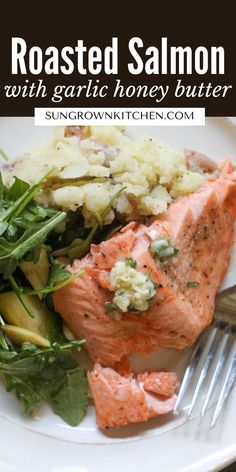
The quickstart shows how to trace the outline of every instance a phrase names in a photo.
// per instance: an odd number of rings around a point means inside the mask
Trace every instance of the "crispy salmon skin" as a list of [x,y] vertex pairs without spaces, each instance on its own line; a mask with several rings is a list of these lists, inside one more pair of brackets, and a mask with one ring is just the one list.
[[[76,337],[86,338],[86,347],[92,359],[108,366],[114,366],[132,352],[146,354],[161,347],[182,349],[193,344],[203,329],[211,323],[214,311],[216,293],[227,270],[230,258],[230,252],[234,239],[234,224],[236,213],[236,175],[230,162],[226,161],[222,167],[219,177],[206,181],[198,191],[188,196],[179,198],[171,204],[165,214],[156,217],[147,225],[132,223],[108,240],[98,245],[92,245],[90,254],[81,260],[75,260],[70,270],[73,273],[83,267],[84,274],[66,286],[56,291],[53,297],[55,307]],[[148,310],[120,313],[118,319],[106,311],[106,302],[112,301],[114,294],[110,289],[109,275],[116,262],[124,260],[128,255],[136,261],[138,271],[149,274],[157,286],[156,293],[150,302]],[[150,242],[163,237],[168,238],[179,251],[175,258],[161,263],[150,251]]]

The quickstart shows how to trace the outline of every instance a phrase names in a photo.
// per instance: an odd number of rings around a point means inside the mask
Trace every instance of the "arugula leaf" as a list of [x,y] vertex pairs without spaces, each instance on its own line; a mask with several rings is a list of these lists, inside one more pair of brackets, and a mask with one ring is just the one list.
[[41,395],[36,391],[33,388],[30,383],[31,382],[26,383],[25,380],[15,376],[13,377],[5,373],[4,378],[7,392],[15,391],[17,397],[23,406],[26,413],[30,414],[36,406],[41,403],[42,399]]
[[9,201],[15,201],[23,195],[24,195],[26,191],[30,188],[30,185],[26,182],[22,180],[17,177],[15,177],[15,181],[14,182],[10,188],[7,193],[7,197]]
[[49,232],[56,227],[59,223],[65,219],[66,213],[62,212],[58,212],[51,218],[45,222],[39,223],[33,225],[29,223],[27,224],[27,228],[21,237],[17,241],[13,242],[9,242],[4,238],[0,236],[0,273],[3,273],[5,279],[8,278],[15,269],[19,260],[30,250],[42,243],[46,238]]
[[60,388],[56,393],[51,396],[50,402],[52,406],[53,411],[61,417],[71,426],[77,426],[83,417],[86,411],[88,404],[88,396],[87,381],[84,369],[78,367],[65,373],[64,381]]
[[1,200],[3,199],[5,188],[3,181],[1,171],[0,173],[0,201],[2,204]]
[[12,274],[9,278],[10,283],[13,290],[23,306],[29,315],[30,317],[34,318],[34,314],[33,311],[30,306],[26,303],[24,295],[24,292],[22,288],[18,286],[17,282],[16,281],[13,277]]
[[[0,217],[0,221],[5,221],[10,219],[14,215],[15,217],[21,214],[24,209],[33,198],[34,198],[41,188],[46,178],[51,174],[52,170],[48,171],[41,179],[32,186],[25,184],[27,183],[19,179],[15,180],[11,188],[6,190],[7,199],[12,202],[5,212]],[[16,198],[16,199],[9,200],[9,195],[11,196],[12,193]],[[23,185],[25,189],[27,185],[27,189],[22,194]]]
[[[62,288],[80,276],[85,272],[82,269],[75,274],[70,277],[69,278],[66,274],[66,279],[65,276],[64,276],[61,283],[54,286],[48,286],[41,289],[27,291],[27,295],[50,294],[49,293],[56,291],[61,288]],[[69,272],[70,275],[72,273],[68,271],[67,271],[65,272]]]
[[27,253],[43,243],[49,232],[51,231],[66,218],[67,213],[45,208],[37,204],[33,199],[42,186],[45,179],[51,172],[50,170],[45,176],[40,179],[37,183],[31,186],[22,180],[17,178],[9,189],[5,187],[0,176],[0,271],[6,280],[13,273],[17,266],[19,260]]
[[29,262],[33,262],[35,265],[38,261],[40,256],[41,250],[41,249],[43,246],[44,245],[39,245],[35,247],[30,251],[29,251],[24,255],[24,259],[22,260]]
[[108,230],[102,235],[102,239],[101,236],[100,236],[99,240],[101,237],[101,241],[104,241],[108,239],[115,233],[119,231],[123,226],[119,224],[119,226],[117,223],[116,225],[111,227],[109,226]]
[[55,413],[59,415],[66,421],[73,426],[77,425],[80,420],[85,413],[87,406],[87,381],[84,369],[80,368],[76,357],[72,350],[75,346],[79,350],[81,345],[85,341],[81,340],[61,345],[55,342],[50,348],[40,348],[30,343],[25,343],[19,351],[5,351],[0,348],[0,371],[4,377],[7,390],[15,392],[26,413],[30,414],[34,413],[36,407],[44,401],[48,399]]
[[59,249],[59,250],[54,252],[54,255],[68,255],[71,260],[85,256],[89,250],[89,248],[98,229],[102,226],[104,219],[109,212],[112,208],[114,203],[126,187],[123,187],[112,197],[109,203],[100,214],[96,213],[95,216],[97,221],[96,222],[91,229],[86,239],[81,239],[77,242],[73,241],[73,243],[63,249]]
[[[49,294],[50,295],[46,295],[44,302],[47,309],[48,309],[49,314],[50,315],[46,317],[45,322],[46,326],[46,330],[48,334],[48,338],[51,343],[56,342],[57,342],[61,344],[65,343],[67,341],[64,335],[63,330],[63,322],[62,318],[55,313],[53,303],[51,299],[51,295]],[[49,298],[51,302],[51,303],[50,307],[49,305]]]
[[4,348],[0,348],[0,362],[8,362],[13,359],[16,358],[17,354],[15,351],[5,350]]
[[53,264],[50,274],[49,279],[49,286],[53,286],[54,283],[62,280],[69,276],[71,276],[71,272],[65,269],[59,264]]
[[32,357],[26,357],[22,359],[18,358],[12,362],[11,363],[3,364],[5,363],[0,363],[0,371],[9,375],[17,376],[22,377],[29,377],[33,375],[35,376],[39,374],[42,368],[44,359],[40,356],[34,356],[36,357],[30,356]]
[[[10,242],[15,242],[18,238],[18,230],[16,224],[15,226],[15,222],[11,222],[13,223],[8,223],[8,226],[5,232],[5,238]],[[3,223],[5,223],[4,221]]]
[[1,222],[0,223],[0,237],[3,233],[4,235],[4,233],[8,227],[8,223],[5,221]]

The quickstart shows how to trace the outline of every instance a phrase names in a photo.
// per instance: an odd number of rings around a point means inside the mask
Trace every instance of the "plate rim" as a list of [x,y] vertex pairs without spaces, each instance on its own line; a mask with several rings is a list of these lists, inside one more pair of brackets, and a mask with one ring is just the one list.
[[[236,458],[236,435],[235,440],[233,445],[221,449],[207,455],[206,454],[195,463],[178,468],[175,472],[208,472],[220,470],[223,467],[225,467],[233,462]],[[234,119],[225,117],[226,118],[225,122],[230,126],[236,126],[236,116]],[[128,441],[127,445],[136,444],[141,441],[150,441],[151,437],[146,438],[140,438],[135,441],[129,442]],[[63,443],[67,442],[62,439],[49,437],[51,438],[49,440],[48,435],[45,441],[50,441],[57,442],[59,445],[62,440]],[[113,447],[117,447],[125,443],[118,443],[113,445],[107,444],[102,444],[98,445],[94,444],[92,445],[96,447],[100,446]],[[30,435],[33,434],[39,436],[38,432],[26,431],[22,424],[21,426],[25,433]],[[18,466],[22,467],[17,461],[17,456],[16,459],[16,463],[12,465],[12,470],[18,470]],[[74,470],[74,461],[71,466],[68,461],[68,468],[73,467],[73,471],[77,472],[77,468]],[[80,444],[73,443],[73,447],[79,450]],[[166,431],[161,436],[163,437],[169,435],[171,431]],[[6,472],[6,468],[2,470],[1,458],[0,461],[0,472]],[[78,468],[78,472],[85,472],[84,468]],[[184,428],[185,424],[181,426],[177,426],[179,430]],[[50,468],[47,472],[56,472]],[[2,447],[5,440],[5,435],[2,441]],[[193,420],[190,424],[194,424],[197,420]],[[2,422],[2,416],[0,419],[0,427]],[[82,446],[89,447],[91,446],[87,444]],[[158,437],[161,437],[156,435],[156,441],[158,441]],[[3,420],[10,423],[7,419]],[[91,470],[89,465],[88,472]],[[65,472],[65,469],[62,469],[62,472]],[[26,470],[31,470],[30,467]],[[16,465],[17,469],[14,469]],[[24,471],[26,472],[25,466]],[[106,472],[105,469],[102,471]],[[155,439],[153,436],[153,441]],[[12,454],[12,459],[14,457]],[[41,467],[43,465],[41,462]]]

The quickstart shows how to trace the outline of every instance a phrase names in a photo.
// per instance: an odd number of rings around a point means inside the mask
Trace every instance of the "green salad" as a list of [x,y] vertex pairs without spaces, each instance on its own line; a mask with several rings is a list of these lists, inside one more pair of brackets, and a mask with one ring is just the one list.
[[39,195],[49,173],[32,186],[17,177],[9,188],[5,186],[0,173],[0,373],[5,383],[7,391],[14,391],[27,414],[34,414],[38,406],[47,400],[55,413],[62,417],[70,426],[76,426],[84,415],[88,405],[88,392],[86,372],[79,364],[77,354],[85,340],[68,341],[65,337],[61,317],[54,312],[51,294],[81,275],[82,271],[73,275],[64,267],[76,257],[82,257],[87,253],[91,242],[103,240],[118,228],[115,224],[103,229],[103,220],[116,198],[120,195],[121,190],[113,197],[110,204],[98,215],[92,228],[85,228],[82,217],[74,213],[61,211],[38,204],[34,197]]

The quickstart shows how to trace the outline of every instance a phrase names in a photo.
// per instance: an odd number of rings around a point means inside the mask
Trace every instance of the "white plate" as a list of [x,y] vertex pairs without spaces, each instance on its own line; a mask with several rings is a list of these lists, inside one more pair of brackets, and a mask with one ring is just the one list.
[[[133,426],[113,434],[104,435],[95,428],[93,407],[78,428],[71,428],[51,413],[47,407],[43,407],[36,419],[24,419],[16,399],[0,388],[0,419],[1,435],[0,472],[10,471],[25,472],[31,471],[58,472],[101,472],[114,471],[137,472],[142,470],[168,472],[205,472],[219,469],[236,458],[236,410],[234,406],[236,399],[236,390],[233,391],[223,415],[215,429],[210,432],[204,424],[199,429],[195,419],[187,424],[183,417],[175,419],[171,417],[150,421],[147,425]],[[201,151],[216,159],[220,159],[227,155],[236,160],[236,135],[234,125],[224,118],[208,118],[205,127],[175,128],[136,127],[129,130],[130,135],[134,137],[145,135],[158,137],[180,149],[186,147]],[[50,128],[35,128],[31,118],[0,118],[0,145],[12,158],[50,134]],[[236,282],[234,275],[236,264],[235,258],[223,286],[229,286]],[[187,353],[175,357],[175,368],[181,372]],[[169,352],[165,357],[165,364],[173,363],[173,353]],[[149,360],[157,367],[156,355]]]

